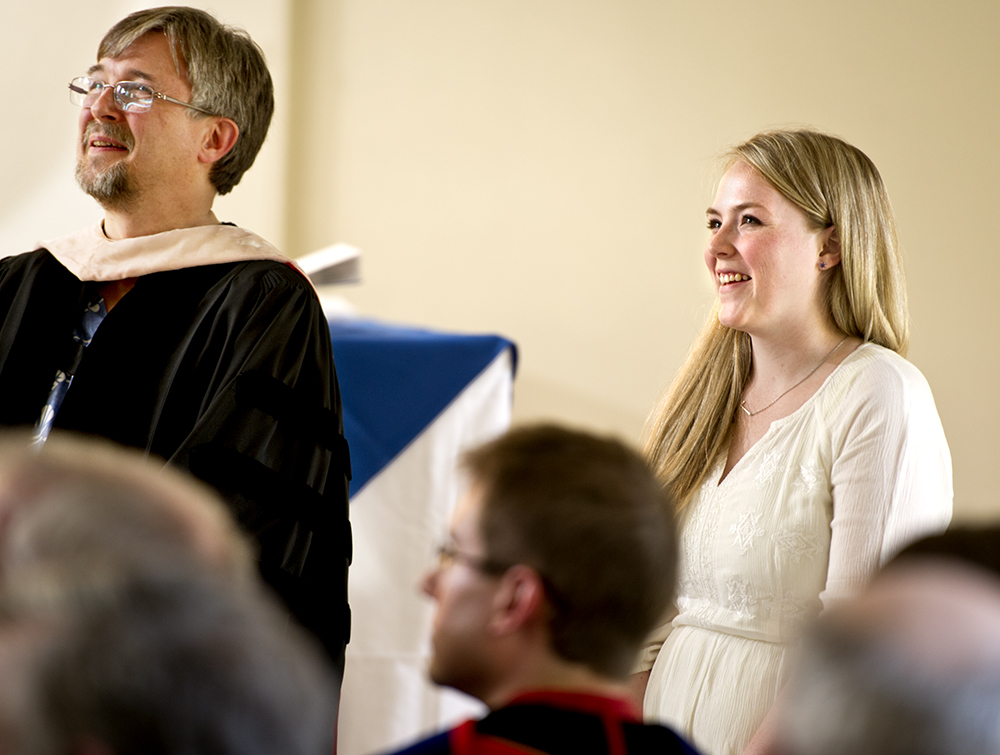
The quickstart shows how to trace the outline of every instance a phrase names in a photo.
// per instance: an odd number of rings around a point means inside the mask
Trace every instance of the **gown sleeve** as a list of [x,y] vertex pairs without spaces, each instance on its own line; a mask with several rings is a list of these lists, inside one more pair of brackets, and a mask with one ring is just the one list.
[[205,301],[218,332],[203,340],[207,361],[214,366],[195,426],[167,461],[188,470],[220,491],[242,526],[257,541],[262,575],[286,603],[292,614],[319,638],[340,668],[349,632],[346,571],[351,559],[351,537],[348,512],[349,455],[342,428],[341,403],[326,320],[312,287],[294,271],[277,268],[248,288],[237,283],[216,293],[220,300]]

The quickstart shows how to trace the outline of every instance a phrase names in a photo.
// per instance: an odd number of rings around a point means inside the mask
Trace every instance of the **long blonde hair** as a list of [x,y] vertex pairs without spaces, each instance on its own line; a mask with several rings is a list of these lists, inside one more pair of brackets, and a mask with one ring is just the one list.
[[[757,171],[786,198],[802,210],[813,229],[835,228],[840,240],[841,262],[825,273],[831,320],[842,332],[905,354],[908,345],[909,329],[904,276],[892,208],[877,168],[863,152],[838,138],[810,130],[779,130],[761,133],[727,152],[726,167],[741,161]],[[681,509],[688,503],[716,460],[727,449],[729,432],[750,373],[752,358],[750,336],[719,324],[716,306],[677,375],[652,414],[645,431],[645,451],[650,463]]]

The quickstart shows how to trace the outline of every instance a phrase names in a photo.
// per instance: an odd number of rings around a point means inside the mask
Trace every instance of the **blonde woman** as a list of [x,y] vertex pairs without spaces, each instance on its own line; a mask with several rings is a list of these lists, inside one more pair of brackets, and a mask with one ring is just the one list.
[[766,719],[784,680],[787,649],[805,622],[835,601],[858,592],[881,563],[912,539],[947,527],[952,503],[950,455],[930,390],[921,373],[903,358],[908,340],[906,294],[892,210],[878,171],[864,153],[833,136],[804,130],[764,132],[731,150],[713,205],[707,210],[709,238],[704,257],[718,293],[715,311],[647,427],[647,455],[678,503],[682,532],[681,579],[675,616],[648,651],[635,683],[645,687],[644,712],[685,732],[706,755],[766,752],[770,746]]

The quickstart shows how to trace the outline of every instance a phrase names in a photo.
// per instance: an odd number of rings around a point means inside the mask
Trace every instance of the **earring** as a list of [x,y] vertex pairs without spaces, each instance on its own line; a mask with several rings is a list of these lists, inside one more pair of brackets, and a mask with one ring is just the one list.
[[821,269],[825,270],[826,266],[826,264],[825,262],[821,262],[820,267]]

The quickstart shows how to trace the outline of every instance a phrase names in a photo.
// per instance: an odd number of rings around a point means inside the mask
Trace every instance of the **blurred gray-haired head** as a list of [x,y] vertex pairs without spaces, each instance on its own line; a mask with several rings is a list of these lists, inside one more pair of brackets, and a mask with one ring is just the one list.
[[29,447],[26,437],[0,440],[0,751],[6,755],[71,755],[82,751],[130,755],[328,755],[333,745],[337,697],[325,657],[301,628],[291,622],[257,580],[250,548],[223,504],[201,484],[138,455],[97,441],[51,437],[40,453]]
[[994,574],[958,560],[938,557],[912,557],[879,574],[865,594],[851,604],[831,611],[814,629],[804,645],[800,663],[783,698],[781,729],[782,751],[794,755],[986,755],[1000,752],[1000,582]]
[[186,474],[163,466],[163,461],[149,461],[138,452],[118,447],[97,439],[53,435],[40,451],[31,446],[26,436],[14,435],[0,439],[0,582],[27,568],[66,569],[79,577],[84,570],[123,573],[146,568],[159,568],[165,562],[208,570],[235,582],[251,581],[255,572],[250,543],[239,531],[227,509],[209,489]]
[[314,641],[288,619],[262,591],[233,589],[214,574],[148,573],[102,591],[37,572],[15,590],[0,590],[0,751],[10,755],[70,755],[84,751],[132,755],[329,755],[333,747],[337,698],[329,667]]

